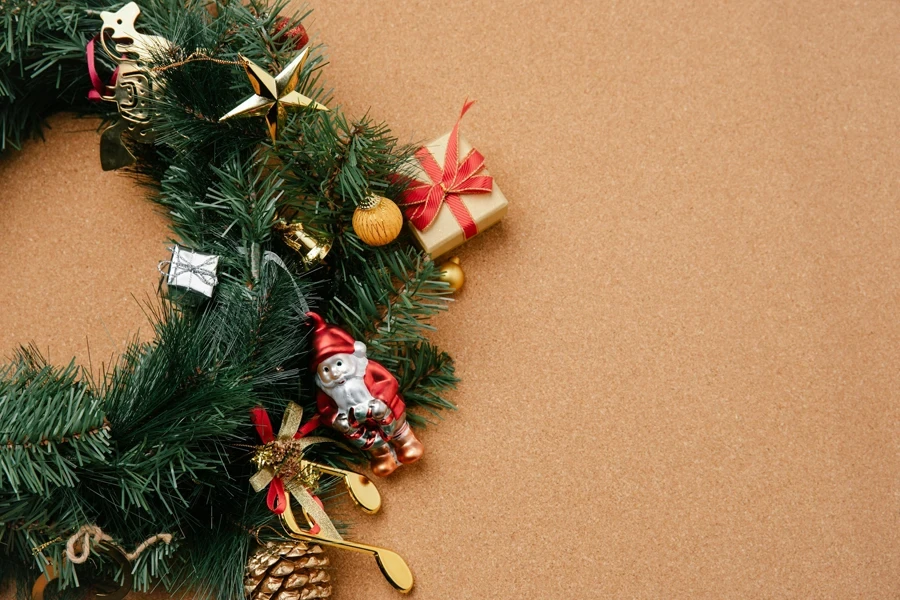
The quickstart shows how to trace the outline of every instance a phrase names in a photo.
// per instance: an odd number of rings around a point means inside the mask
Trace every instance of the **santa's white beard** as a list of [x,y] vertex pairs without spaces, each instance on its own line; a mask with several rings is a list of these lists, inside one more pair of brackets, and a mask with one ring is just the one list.
[[326,394],[332,398],[337,406],[339,412],[346,413],[353,407],[360,404],[367,404],[374,398],[366,387],[364,379],[358,376],[351,378],[347,378],[343,384],[336,383],[324,390]]

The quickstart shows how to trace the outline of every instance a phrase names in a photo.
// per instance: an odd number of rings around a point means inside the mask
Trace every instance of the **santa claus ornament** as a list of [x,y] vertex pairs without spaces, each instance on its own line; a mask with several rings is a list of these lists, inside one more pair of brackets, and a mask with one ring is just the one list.
[[320,390],[317,397],[317,407],[321,423],[339,431],[353,445],[369,454],[371,469],[376,476],[389,476],[399,465],[415,462],[423,455],[424,447],[416,437],[406,419],[405,403],[398,393],[399,385],[397,379],[381,364],[367,358],[365,345],[337,326],[326,324],[321,315],[311,312],[307,314],[314,323],[312,368],[316,371],[316,383]]

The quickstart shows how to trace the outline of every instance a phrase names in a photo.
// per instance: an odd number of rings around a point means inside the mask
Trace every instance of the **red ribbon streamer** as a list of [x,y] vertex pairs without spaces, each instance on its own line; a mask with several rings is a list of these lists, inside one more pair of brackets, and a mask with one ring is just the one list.
[[116,82],[118,74],[118,66],[114,71],[108,84],[103,83],[96,69],[95,58],[95,42],[101,37],[98,34],[87,43],[86,50],[87,66],[93,89],[88,91],[88,98],[93,101],[101,101],[103,97],[113,95],[114,92],[113,87]]
[[439,165],[432,154],[424,147],[418,149],[415,155],[431,182],[425,182],[401,176],[395,178],[407,181],[411,184],[398,199],[409,221],[422,232],[432,225],[445,201],[463,231],[466,240],[478,233],[477,225],[460,197],[461,194],[491,193],[492,189],[492,176],[478,174],[484,167],[485,160],[483,155],[474,148],[463,159],[459,161],[459,128],[462,118],[475,101],[466,101],[458,119],[452,130],[447,144],[443,170]]
[[[285,511],[287,502],[283,479],[274,476],[269,486],[267,494],[267,504],[270,510],[279,515]],[[274,430],[266,410],[260,406],[251,410],[251,419],[263,444],[267,444],[275,440]],[[319,425],[319,418],[317,415],[299,429],[293,437],[299,439],[307,435]]]

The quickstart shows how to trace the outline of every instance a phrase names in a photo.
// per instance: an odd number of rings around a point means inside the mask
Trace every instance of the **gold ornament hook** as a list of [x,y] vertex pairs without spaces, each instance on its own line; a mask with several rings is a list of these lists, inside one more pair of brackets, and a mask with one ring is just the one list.
[[[88,598],[99,600],[123,600],[133,587],[133,580],[132,567],[130,562],[122,549],[113,545],[101,544],[94,548],[95,552],[109,556],[120,566],[123,574],[123,583],[113,590],[106,593],[95,592]],[[58,577],[58,573],[53,564],[48,563],[45,570],[45,574],[40,575],[33,585],[31,595],[31,600],[44,600],[44,595],[47,585]]]
[[31,593],[31,600],[43,600],[45,590],[49,583],[56,579],[58,575],[52,563],[47,562],[45,570],[45,573],[39,576],[33,585]]

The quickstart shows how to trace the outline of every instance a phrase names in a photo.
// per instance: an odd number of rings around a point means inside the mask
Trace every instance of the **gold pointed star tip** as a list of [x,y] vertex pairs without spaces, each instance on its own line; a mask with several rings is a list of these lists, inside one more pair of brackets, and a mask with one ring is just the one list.
[[308,49],[306,49],[297,56],[277,75],[273,76],[241,54],[238,55],[255,93],[217,120],[221,122],[236,117],[252,117],[265,116],[269,137],[276,143],[278,131],[284,123],[287,107],[295,108],[310,107],[319,111],[329,111],[328,107],[296,91],[304,58]]
[[249,59],[249,58],[242,54],[238,53],[238,61],[241,67],[245,69],[249,68],[251,65],[255,65],[255,63]]
[[236,107],[218,119],[221,122],[234,117],[257,116],[268,108],[274,102],[261,96],[254,94],[246,99]]

